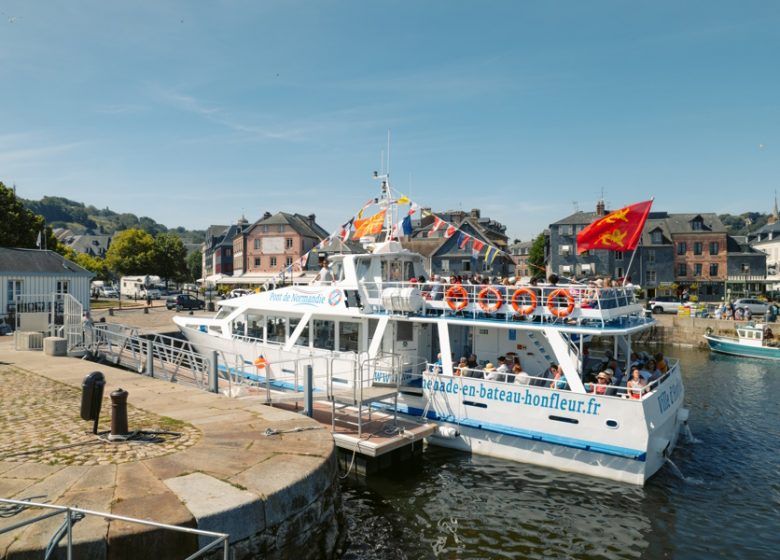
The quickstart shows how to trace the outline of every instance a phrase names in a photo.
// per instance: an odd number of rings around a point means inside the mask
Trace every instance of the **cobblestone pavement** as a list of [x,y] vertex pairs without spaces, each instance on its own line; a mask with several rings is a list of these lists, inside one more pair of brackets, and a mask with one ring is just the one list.
[[[138,328],[143,332],[178,332],[178,328],[171,319],[176,315],[189,315],[189,311],[176,312],[175,310],[167,310],[164,305],[158,305],[145,311],[144,308],[132,308],[114,309],[111,315],[107,309],[100,309],[92,310],[91,314],[94,321],[105,321],[111,323],[117,323]],[[215,312],[203,311],[193,311],[192,315],[212,317]]]
[[[189,424],[143,411],[128,405],[128,424],[130,430],[161,431],[176,432],[181,435],[157,435],[124,442],[109,442],[92,434],[92,422],[83,421],[80,416],[81,392],[76,388],[6,365],[0,366],[0,461],[57,465],[97,465],[125,463],[170,454],[194,445],[200,437],[200,432]],[[103,400],[98,431],[109,430],[111,402],[107,392]]]

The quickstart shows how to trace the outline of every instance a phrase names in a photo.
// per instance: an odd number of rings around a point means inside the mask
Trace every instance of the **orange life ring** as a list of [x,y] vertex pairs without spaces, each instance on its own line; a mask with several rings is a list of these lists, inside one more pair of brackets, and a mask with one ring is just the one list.
[[[549,296],[547,300],[547,308],[554,316],[562,318],[562,317],[566,317],[571,314],[575,306],[574,299],[568,291],[564,289],[555,289]],[[559,297],[565,297],[567,301],[567,308],[562,309],[555,305],[556,301],[555,300]]]
[[263,369],[267,366],[267,361],[262,355],[260,356],[254,360],[254,364],[257,369]]
[[[502,307],[503,303],[503,299],[499,290],[493,286],[489,286],[484,288],[479,292],[477,300],[481,309],[487,313],[494,313]],[[488,298],[491,294],[495,300],[492,304],[488,302]]]
[[[511,299],[512,308],[520,315],[525,316],[532,314],[535,310],[537,306],[537,297],[534,291],[525,287],[516,289]],[[520,298],[523,296],[528,296],[531,301],[529,305],[523,306],[520,305]]]
[[459,311],[465,308],[468,304],[468,294],[466,290],[463,286],[458,284],[453,286],[448,289],[445,295],[445,300],[449,307],[454,311]]

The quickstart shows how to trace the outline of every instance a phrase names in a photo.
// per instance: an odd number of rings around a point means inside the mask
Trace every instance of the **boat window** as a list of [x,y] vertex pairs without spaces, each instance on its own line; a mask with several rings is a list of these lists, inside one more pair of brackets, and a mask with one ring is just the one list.
[[286,334],[285,332],[287,317],[269,316],[266,321],[266,342],[284,343],[286,338]]
[[385,260],[381,260],[380,263],[380,272],[381,276],[380,276],[382,280],[388,280],[388,276],[389,276],[387,263]]
[[357,261],[357,265],[356,272],[359,279],[367,279],[370,266],[370,261],[366,259],[361,259]]
[[331,263],[329,267],[334,281],[339,281],[343,280],[344,276],[344,271],[342,262],[338,261],[340,262],[335,262]]
[[210,333],[222,335],[222,328],[219,326],[210,325],[208,329]]
[[316,348],[331,350],[335,350],[335,322],[333,321],[316,319],[312,321],[313,335],[313,343]]
[[399,282],[405,279],[403,276],[402,262],[397,260],[389,263],[389,268],[388,266],[389,273],[389,277],[384,279],[394,282]]
[[408,321],[397,321],[396,324],[396,341],[401,342],[409,342],[413,340],[413,324]]
[[360,323],[354,322],[341,321],[339,324],[339,351],[358,352],[359,348],[360,334]]
[[402,279],[406,281],[416,277],[414,269],[414,263],[410,261],[406,261],[403,263],[404,267],[404,273]]
[[235,335],[242,336],[246,336],[246,331],[245,329],[246,325],[243,319],[243,315],[233,320],[231,324],[231,332]]
[[376,329],[378,325],[378,320],[376,319],[369,319],[368,324],[368,338],[370,342],[374,336]]
[[[302,331],[295,343],[296,346],[309,346],[309,325],[308,323],[304,326]],[[292,334],[299,324],[302,318],[296,317],[290,317],[289,322],[290,336]]]
[[215,317],[215,319],[224,319],[232,313],[235,309],[230,308],[220,307]]
[[256,338],[261,340],[265,337],[263,335],[264,315],[249,313],[246,316],[247,329],[245,334],[249,337]]

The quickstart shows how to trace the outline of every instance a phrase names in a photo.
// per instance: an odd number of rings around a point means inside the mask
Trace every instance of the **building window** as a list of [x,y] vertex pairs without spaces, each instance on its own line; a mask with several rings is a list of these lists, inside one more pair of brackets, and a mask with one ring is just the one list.
[[254,249],[256,250],[260,250],[261,246],[261,242],[260,239],[254,239]]
[[703,249],[703,243],[698,241],[694,242],[693,249],[694,255],[698,256],[702,255]]
[[59,295],[65,294],[69,293],[69,281],[57,281],[56,286],[56,293]]
[[709,276],[712,277],[716,277],[718,274],[718,264],[716,263],[711,263],[709,266]]
[[621,267],[617,267],[615,270],[615,277],[618,278],[622,278],[624,275],[624,269]]
[[462,263],[461,270],[464,272],[471,272],[471,261],[469,260],[463,260]]
[[262,228],[262,232],[264,233],[268,233],[269,231],[269,226],[267,225],[263,225]]
[[286,246],[287,249],[291,249],[293,246],[293,239],[291,238],[286,238],[285,242]]
[[686,264],[684,263],[678,263],[678,276],[682,276],[683,277],[687,275],[687,271]]
[[292,265],[293,261],[292,257],[286,257],[285,262],[285,266],[289,267],[290,266]]
[[651,285],[655,285],[656,281],[656,271],[652,270],[647,270],[645,274],[646,274],[646,284]]
[[275,257],[270,257],[270,267],[274,268],[275,267],[277,266],[277,258]]
[[260,267],[261,265],[261,258],[259,257],[255,257],[254,260],[254,266],[256,267]]
[[559,234],[560,235],[564,236],[568,236],[572,235],[572,226],[567,224],[565,225],[560,225],[558,230]]
[[571,245],[565,244],[559,246],[559,255],[566,256],[566,255],[570,255],[572,249]]
[[741,270],[742,274],[749,274],[750,272],[750,265],[747,263],[743,263],[741,266]]
[[21,295],[22,291],[22,280],[7,280],[7,302],[10,304],[14,304],[17,297]]
[[663,241],[662,237],[662,233],[659,231],[653,231],[651,235],[651,243],[654,244],[661,244]]
[[614,255],[614,259],[617,261],[622,261],[623,259],[623,252],[621,251],[616,251]]
[[691,224],[692,230],[697,231],[701,231],[703,228],[703,224],[701,219],[696,219],[691,222]]
[[440,267],[442,271],[447,272],[450,270],[449,265],[449,260],[447,259],[441,259],[440,263]]
[[686,242],[678,242],[677,247],[677,254],[680,255],[685,255],[687,249],[686,244]]
[[279,231],[281,233],[285,232],[285,225],[283,224],[279,224],[278,232]]
[[694,265],[694,276],[698,277],[702,275],[702,265],[701,263],[697,263],[695,264]]
[[656,254],[655,250],[647,250],[647,264],[655,264],[656,260]]
[[709,243],[709,254],[713,256],[718,254],[719,250],[719,243],[716,241],[714,241]]

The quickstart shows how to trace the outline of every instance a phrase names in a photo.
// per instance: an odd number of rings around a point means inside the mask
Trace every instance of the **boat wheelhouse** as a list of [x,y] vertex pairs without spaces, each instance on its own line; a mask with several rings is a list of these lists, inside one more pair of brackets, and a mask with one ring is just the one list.
[[[632,287],[601,288],[579,284],[527,285],[452,284],[423,281],[423,258],[392,241],[370,246],[365,254],[331,256],[332,283],[287,286],[221,302],[216,317],[179,316],[174,319],[184,335],[204,352],[216,350],[229,357],[229,374],[280,391],[300,389],[301,366],[311,367],[318,396],[334,402],[334,423],[338,403],[388,409],[407,417],[433,422],[438,426],[428,443],[641,485],[662,466],[677,443],[680,427],[688,418],[682,405],[684,393],[679,364],[670,359],[667,374],[652,382],[640,399],[629,399],[625,387],[626,376],[603,389],[586,381],[593,367],[607,367],[589,352],[587,341],[596,337],[623,369],[631,360],[632,338],[652,327],[655,320],[644,317]],[[526,375],[486,376],[487,362],[495,362],[498,355],[517,359]],[[456,367],[457,356],[477,356],[477,364],[465,371]],[[553,383],[548,373],[551,363],[560,364],[565,382]]]

